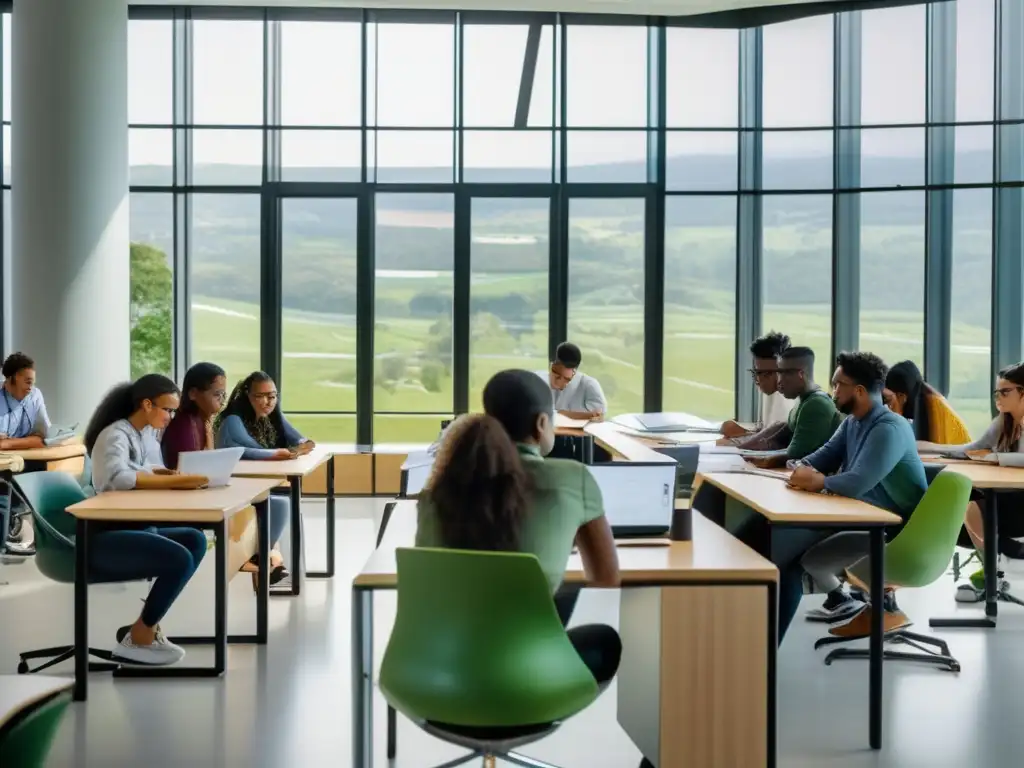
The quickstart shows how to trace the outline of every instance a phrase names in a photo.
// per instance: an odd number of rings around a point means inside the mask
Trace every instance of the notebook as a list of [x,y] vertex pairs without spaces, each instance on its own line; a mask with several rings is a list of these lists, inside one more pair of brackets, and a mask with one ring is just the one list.
[[229,484],[232,474],[244,452],[244,448],[234,447],[209,450],[183,452],[179,454],[178,471],[182,474],[203,475],[209,479],[208,487],[212,488],[225,486]]
[[663,432],[696,431],[718,433],[721,425],[712,423],[698,417],[684,413],[649,413],[636,415],[636,419],[644,431],[656,433]]

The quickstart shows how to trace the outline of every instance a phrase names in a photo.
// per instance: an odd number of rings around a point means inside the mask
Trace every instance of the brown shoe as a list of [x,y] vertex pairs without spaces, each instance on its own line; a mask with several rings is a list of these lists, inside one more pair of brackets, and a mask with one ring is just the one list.
[[[847,623],[829,629],[830,635],[851,639],[869,637],[871,628],[872,606],[868,606]],[[913,623],[902,611],[891,612],[886,610],[883,617],[883,633],[888,633],[908,627]]]

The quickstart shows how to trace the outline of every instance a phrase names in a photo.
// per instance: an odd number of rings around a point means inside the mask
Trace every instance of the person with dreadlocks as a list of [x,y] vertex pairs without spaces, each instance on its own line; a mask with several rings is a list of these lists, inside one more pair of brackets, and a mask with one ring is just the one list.
[[[230,394],[227,405],[214,421],[215,444],[218,448],[239,447],[244,449],[243,460],[289,460],[308,453],[315,447],[314,442],[303,437],[284,417],[281,411],[278,391],[272,378],[263,371],[255,371],[238,383]],[[273,495],[270,498],[270,538],[273,547],[278,542],[290,517],[290,502],[286,497]],[[269,576],[270,584],[274,585],[289,575],[284,565],[280,564],[271,569]],[[253,560],[258,566],[258,554]]]

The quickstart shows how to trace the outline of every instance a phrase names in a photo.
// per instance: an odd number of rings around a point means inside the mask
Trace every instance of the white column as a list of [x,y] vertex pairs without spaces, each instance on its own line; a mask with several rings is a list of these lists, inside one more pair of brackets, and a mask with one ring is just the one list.
[[32,0],[18,3],[13,15],[12,54],[12,175],[11,346],[36,359],[38,380],[53,420],[63,425],[87,420],[103,393],[113,384],[130,376],[127,67],[127,0]]

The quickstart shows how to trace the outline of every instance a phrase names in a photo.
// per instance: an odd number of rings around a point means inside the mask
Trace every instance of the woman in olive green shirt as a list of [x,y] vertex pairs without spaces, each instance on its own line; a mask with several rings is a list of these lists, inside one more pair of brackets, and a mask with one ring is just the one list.
[[[463,417],[453,423],[439,449],[432,475],[418,502],[417,545],[492,551],[515,551],[536,554],[554,595],[560,586],[574,542],[579,549],[590,585],[614,587],[620,583],[615,544],[603,508],[600,490],[586,466],[570,460],[544,459],[555,441],[551,395],[543,381],[530,371],[510,370],[495,374],[483,391],[484,414]],[[568,635],[599,683],[609,683],[617,670],[622,646],[615,630],[602,624],[571,628]],[[567,623],[575,593],[570,594],[568,608],[561,606],[561,619]]]

